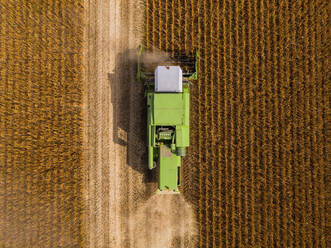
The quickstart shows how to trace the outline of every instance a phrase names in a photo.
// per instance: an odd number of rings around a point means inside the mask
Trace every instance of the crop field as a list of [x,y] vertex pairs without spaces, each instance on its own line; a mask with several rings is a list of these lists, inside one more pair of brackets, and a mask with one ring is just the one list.
[[328,8],[326,1],[236,1],[190,0],[164,1],[148,0],[146,8],[146,46],[166,50],[200,51],[199,80],[192,84],[191,143],[184,167],[184,194],[186,199],[194,205],[197,216],[199,235],[199,247],[326,247],[326,199],[327,163],[326,132],[327,118],[328,44],[327,40]]
[[[327,181],[328,175],[327,122],[329,110],[328,17],[328,1],[224,0],[117,0],[108,1],[96,0],[66,1],[44,0],[18,1],[0,0],[0,247],[109,247],[113,248],[276,247],[327,247]],[[146,128],[146,112],[143,85],[136,82],[136,56],[138,43],[156,51],[200,52],[198,64],[199,78],[191,84],[190,146],[183,163],[180,195],[154,194],[157,187],[157,175],[147,169]]]
[[83,6],[77,1],[0,1],[0,8],[0,247],[81,247],[83,242],[82,233],[82,133],[82,118],[81,113],[82,91]]

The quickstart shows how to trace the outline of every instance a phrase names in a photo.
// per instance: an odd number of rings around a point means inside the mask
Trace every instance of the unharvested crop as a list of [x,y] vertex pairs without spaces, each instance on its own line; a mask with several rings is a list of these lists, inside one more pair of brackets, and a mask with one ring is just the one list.
[[148,0],[146,8],[146,46],[166,51],[178,50],[191,52],[200,51],[199,70],[199,80],[192,85],[191,143],[184,166],[184,194],[187,200],[194,204],[199,224],[199,247],[326,247],[326,167],[327,163],[326,142],[328,60],[327,41],[328,5],[326,1],[260,1],[168,0],[162,1]]
[[83,10],[82,1],[56,1],[52,0],[34,1],[1,1],[0,6],[0,195],[0,247],[81,247],[83,242],[82,229],[82,136],[81,132],[82,124],[81,110],[82,92],[82,72]]

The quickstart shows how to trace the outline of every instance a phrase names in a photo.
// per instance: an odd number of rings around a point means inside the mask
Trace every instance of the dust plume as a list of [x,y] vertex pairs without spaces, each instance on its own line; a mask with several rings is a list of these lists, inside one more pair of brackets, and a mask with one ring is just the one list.
[[142,56],[142,60],[144,64],[158,64],[168,62],[170,61],[170,57],[168,53],[154,48],[153,51],[147,51],[145,50]]
[[[159,50],[160,49],[154,48],[152,49],[144,49],[142,54],[141,57],[141,62],[145,70],[148,71],[153,72],[157,65],[171,65],[173,62],[170,56],[167,52]],[[129,50],[126,55],[126,59],[128,60],[129,64],[133,64],[132,65],[137,63],[138,55],[138,46],[137,48]]]
[[145,204],[141,205],[130,219],[129,228],[133,236],[134,244],[133,242],[132,247],[139,248],[154,248],[189,247],[193,247],[196,239],[195,219],[193,210],[190,205],[186,203],[182,195],[176,194],[156,194],[149,199]]

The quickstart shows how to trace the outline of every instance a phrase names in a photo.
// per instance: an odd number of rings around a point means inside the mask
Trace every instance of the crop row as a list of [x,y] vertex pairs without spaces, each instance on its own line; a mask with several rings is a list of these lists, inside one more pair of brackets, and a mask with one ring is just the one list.
[[184,195],[195,207],[199,224],[199,247],[326,247],[325,189],[326,185],[326,117],[327,109],[326,70],[327,4],[322,1],[317,1],[306,4],[302,1],[291,2],[283,1],[216,1],[190,0],[164,1],[148,0],[146,8],[146,46],[168,51],[175,50],[193,52],[197,49],[200,53],[199,66],[199,79],[191,86],[191,145],[183,167]]

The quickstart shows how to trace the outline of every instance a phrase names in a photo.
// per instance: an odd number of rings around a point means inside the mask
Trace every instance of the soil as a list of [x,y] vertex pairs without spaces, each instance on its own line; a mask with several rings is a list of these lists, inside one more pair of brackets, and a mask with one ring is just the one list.
[[193,211],[181,195],[161,195],[155,194],[157,189],[156,176],[154,172],[148,170],[147,164],[146,133],[146,112],[144,94],[144,87],[136,81],[136,58],[138,45],[143,43],[144,27],[144,15],[145,7],[144,2],[129,0],[115,1],[86,1],[86,9],[87,27],[85,48],[86,68],[84,117],[85,127],[85,162],[86,168],[85,193],[88,212],[85,219],[86,242],[88,247],[131,247],[142,248],[191,247],[196,240],[195,233]]

